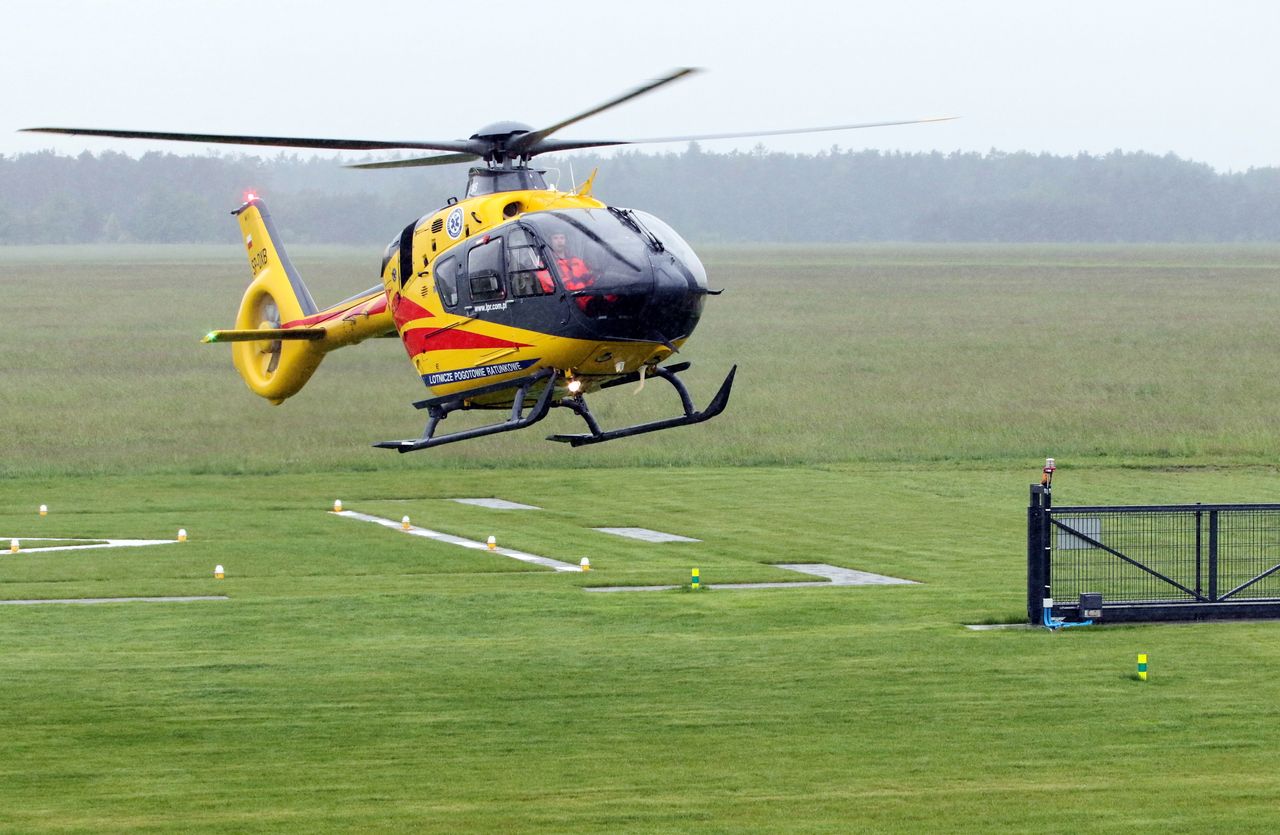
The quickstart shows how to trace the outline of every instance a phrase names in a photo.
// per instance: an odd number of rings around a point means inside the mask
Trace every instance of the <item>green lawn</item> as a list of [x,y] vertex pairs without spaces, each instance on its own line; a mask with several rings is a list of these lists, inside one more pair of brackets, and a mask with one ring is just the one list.
[[[230,321],[244,266],[217,250],[0,250],[0,289],[17,302],[0,329],[0,544],[13,537],[168,539],[187,529],[186,544],[15,555],[0,550],[0,599],[227,594],[229,601],[0,607],[0,831],[1012,831],[1274,831],[1280,824],[1279,640],[1273,622],[973,632],[963,625],[1025,618],[1025,500],[1045,455],[1058,458],[1058,504],[1277,500],[1273,316],[1280,249],[875,247],[708,252],[713,285],[727,287],[690,345],[702,401],[733,360],[742,380],[726,415],[705,425],[574,451],[543,442],[538,430],[399,457],[363,444],[418,431],[410,401],[422,395],[399,348],[388,341],[332,356],[297,401],[273,409],[246,392],[219,348],[198,345],[199,334]],[[559,573],[328,514],[335,498],[345,507],[575,563],[589,556],[592,573]],[[916,580],[913,586],[729,591],[716,583],[809,580],[769,564],[810,560]],[[371,282],[375,258],[323,250],[294,256],[321,302]],[[710,589],[588,595],[582,586],[684,583],[695,566]],[[596,526],[641,526],[703,540],[652,545],[591,531]],[[539,506],[539,511],[496,511],[448,501],[487,495]],[[621,391],[601,413],[622,421],[637,398]],[[1137,652],[1150,654],[1151,681],[1134,678]]]

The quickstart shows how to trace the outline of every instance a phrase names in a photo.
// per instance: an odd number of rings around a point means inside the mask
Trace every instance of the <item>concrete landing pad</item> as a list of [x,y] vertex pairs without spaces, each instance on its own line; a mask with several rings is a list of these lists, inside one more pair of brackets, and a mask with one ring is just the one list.
[[966,624],[965,628],[969,630],[976,631],[1007,630],[1020,630],[1038,628],[1044,628],[1028,623],[1003,623],[999,624]]
[[635,527],[609,528],[603,527],[592,529],[594,530],[615,535],[654,543],[671,542],[700,542],[701,540]]
[[0,605],[29,605],[52,604],[91,604],[137,602],[187,602],[229,600],[227,596],[189,596],[187,597],[132,597],[98,598],[44,599],[0,600]]
[[464,504],[500,510],[540,510],[541,508],[525,504],[518,503],[496,498],[455,498],[450,501]]
[[[825,564],[774,564],[778,568],[828,578],[819,582],[795,582],[720,584],[704,584],[707,588],[724,589],[786,589],[843,586],[891,585],[918,584],[913,581],[833,566]],[[595,592],[660,591],[680,588],[684,585],[664,585],[660,586],[636,586],[586,587],[584,591]]]
[[490,551],[487,544],[411,525],[406,531],[401,522],[352,511],[345,510],[332,514],[338,516],[373,523],[414,536],[423,537],[471,549],[478,550],[562,571],[580,572],[582,567],[548,558],[500,547]]

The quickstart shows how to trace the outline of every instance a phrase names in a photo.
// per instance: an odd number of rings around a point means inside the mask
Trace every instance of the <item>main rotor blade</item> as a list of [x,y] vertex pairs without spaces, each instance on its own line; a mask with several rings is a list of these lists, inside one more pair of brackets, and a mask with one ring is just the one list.
[[548,137],[563,128],[643,95],[698,71],[696,68],[679,68],[665,75],[581,113],[545,128],[515,137],[510,144],[511,150],[522,153],[530,152],[537,153],[543,152],[537,147]]
[[367,163],[349,164],[343,166],[347,168],[358,169],[382,169],[429,166],[471,162],[482,158],[478,155],[467,153],[451,154]]
[[378,150],[411,149],[468,152],[473,149],[473,143],[469,140],[419,141],[403,141],[273,137],[238,135],[183,133],[81,128],[40,127],[23,129],[22,132],[36,132],[58,134],[224,144],[254,145],[341,150]]
[[909,120],[857,123],[832,126],[755,131],[633,139],[611,140],[548,140],[540,143],[536,150],[537,153],[542,153],[631,144],[652,144],[661,143],[775,136],[836,131],[948,121],[960,118],[953,116]]

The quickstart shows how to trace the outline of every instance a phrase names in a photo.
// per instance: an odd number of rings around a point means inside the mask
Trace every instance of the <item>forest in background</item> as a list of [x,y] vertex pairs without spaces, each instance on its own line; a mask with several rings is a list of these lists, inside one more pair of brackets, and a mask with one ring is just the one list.
[[[1280,242],[1280,167],[1221,173],[1206,164],[1142,152],[1065,156],[1026,152],[912,153],[832,149],[811,155],[757,150],[714,154],[693,143],[678,153],[626,151],[606,157],[589,153],[537,159],[551,182],[566,190],[599,167],[594,194],[611,205],[641,208],[660,216],[693,242]],[[45,151],[0,157],[0,244],[235,242],[239,232],[228,216],[250,189],[264,197],[286,242],[357,244],[386,243],[412,218],[435,211],[465,188],[466,167],[452,166],[366,171],[347,170],[335,156],[146,153],[137,158],[117,152],[71,156]]]

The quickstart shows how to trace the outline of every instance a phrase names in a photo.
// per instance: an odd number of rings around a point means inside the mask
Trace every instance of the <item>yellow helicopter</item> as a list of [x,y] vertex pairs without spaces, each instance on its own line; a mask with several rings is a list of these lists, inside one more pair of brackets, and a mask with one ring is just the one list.
[[[543,419],[552,407],[565,407],[584,419],[587,433],[547,436],[577,446],[706,421],[724,411],[737,367],[733,366],[707,407],[698,411],[679,375],[690,363],[661,364],[684,345],[700,319],[709,289],[706,271],[691,247],[671,227],[647,212],[607,205],[591,195],[594,175],[573,192],[553,190],[529,160],[540,154],[616,145],[763,136],[942,121],[931,119],[637,140],[568,140],[551,138],[563,128],[694,73],[683,67],[577,115],[539,130],[517,122],[495,122],[463,140],[393,141],[318,139],[73,128],[32,128],[28,131],[79,135],[344,150],[434,150],[446,154],[351,165],[367,169],[485,162],[471,169],[465,197],[408,224],[385,249],[379,285],[320,310],[287,255],[263,201],[251,193],[236,211],[253,278],[239,306],[234,329],[212,331],[203,341],[232,343],[234,365],[252,391],[277,405],[301,390],[329,351],[376,337],[399,337],[431,396],[413,405],[429,413],[421,437],[373,444],[402,453],[527,427]],[[586,404],[585,394],[651,377],[663,379],[677,391],[683,411],[674,417],[604,431]],[[456,410],[507,410],[505,420],[478,427],[437,435],[438,424]]]

